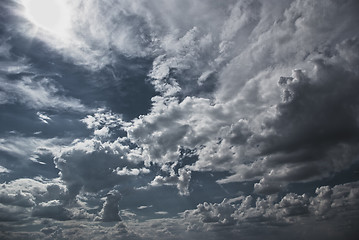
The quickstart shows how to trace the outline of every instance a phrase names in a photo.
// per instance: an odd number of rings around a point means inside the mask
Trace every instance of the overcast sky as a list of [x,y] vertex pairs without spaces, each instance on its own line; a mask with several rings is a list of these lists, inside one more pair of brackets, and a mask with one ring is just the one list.
[[165,240],[200,239],[212,240],[245,239],[307,239],[357,239],[359,219],[359,2],[355,0],[141,0],[1,0],[0,13],[0,239],[102,239]]

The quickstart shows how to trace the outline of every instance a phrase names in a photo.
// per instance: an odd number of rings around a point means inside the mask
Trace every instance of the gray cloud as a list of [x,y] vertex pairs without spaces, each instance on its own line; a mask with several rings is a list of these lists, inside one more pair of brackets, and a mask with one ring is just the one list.
[[[5,0],[0,9],[0,105],[1,111],[0,152],[0,179],[3,184],[0,194],[0,219],[3,223],[0,238],[87,239],[236,239],[240,237],[247,239],[287,239],[289,234],[295,239],[353,238],[358,210],[358,189],[356,168],[358,163],[358,65],[358,4],[355,0],[316,2],[303,0],[257,1],[217,1],[163,0],[148,2],[140,0],[108,1],[89,0],[66,3],[71,18],[71,26],[63,36],[52,35],[35,25],[26,17],[20,0]],[[41,229],[41,232],[23,232],[23,229]],[[306,190],[318,187],[314,196]]]
[[35,109],[40,109],[44,110],[49,109],[70,110],[77,111],[88,111],[89,109],[82,104],[80,100],[70,97],[66,97],[60,94],[59,95],[60,91],[53,80],[45,78],[39,80],[29,77],[25,77],[17,81],[7,81],[1,78],[2,85],[1,89],[4,94],[4,99],[5,103],[13,103],[17,102],[25,105],[30,108]]
[[178,176],[173,170],[170,172],[170,176],[162,177],[164,176],[156,176],[149,184],[149,186],[156,187],[166,185],[175,185],[179,191],[179,194],[182,195],[186,196],[190,194],[189,190],[189,186],[191,178],[191,172],[190,170],[182,168],[178,170]]
[[119,201],[121,197],[120,193],[117,191],[110,191],[106,196],[106,200],[101,211],[100,212],[101,220],[105,222],[120,221],[121,221],[121,219],[119,215]]
[[11,205],[23,207],[30,207],[34,205],[35,204],[33,199],[32,195],[28,193],[24,193],[20,191],[21,192],[19,192],[15,194],[10,194],[6,192],[1,192],[0,195],[0,202],[3,204],[7,205]]
[[[310,225],[312,221],[318,221],[319,226],[321,220],[328,218],[332,218],[334,222],[336,221],[340,222],[342,218],[352,216],[358,209],[357,182],[354,182],[341,185],[337,185],[332,188],[328,186],[324,186],[317,188],[315,196],[311,197],[305,194],[301,195],[293,193],[289,193],[279,199],[274,195],[255,199],[251,196],[243,197],[234,200],[237,204],[225,199],[220,203],[207,203],[199,204],[195,210],[188,210],[184,212],[184,216],[190,223],[188,226],[191,231],[198,231],[198,227],[212,231],[219,231],[218,226],[233,225],[230,229],[235,232],[237,227],[244,230],[243,234],[249,234],[249,237],[257,237],[250,232],[248,228],[256,229],[262,224],[273,227],[291,228],[291,225],[299,223],[305,224],[304,229],[310,231]],[[327,232],[319,232],[317,236],[324,236]],[[324,229],[316,229],[320,231],[327,231]],[[351,220],[358,221],[355,217]],[[301,240],[303,236],[297,238]]]
[[52,205],[48,206],[37,206],[33,211],[32,216],[36,217],[45,218],[51,218],[62,221],[65,220],[70,220],[70,211],[66,209],[63,206],[59,205],[50,206]]

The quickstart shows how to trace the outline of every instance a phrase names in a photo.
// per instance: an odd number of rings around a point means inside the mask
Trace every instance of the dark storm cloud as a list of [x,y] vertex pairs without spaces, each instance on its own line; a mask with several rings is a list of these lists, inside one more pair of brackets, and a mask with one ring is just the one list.
[[265,127],[269,129],[269,133],[259,137],[258,143],[263,154],[268,156],[264,161],[267,167],[275,169],[279,166],[286,166],[286,170],[273,173],[266,178],[269,180],[289,182],[315,179],[349,167],[357,159],[358,133],[358,98],[355,90],[358,86],[359,79],[355,69],[347,70],[340,66],[346,66],[341,62],[335,60],[343,57],[334,55],[327,63],[322,60],[315,60],[315,76],[309,78],[302,72],[298,70],[293,74],[294,78],[281,78],[279,84],[282,89],[283,102],[277,105],[277,112],[275,117],[265,122]]

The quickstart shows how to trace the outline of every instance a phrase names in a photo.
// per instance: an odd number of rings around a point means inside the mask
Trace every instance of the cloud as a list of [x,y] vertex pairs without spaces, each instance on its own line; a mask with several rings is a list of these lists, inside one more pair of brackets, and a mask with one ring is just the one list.
[[[110,135],[106,136],[99,136],[93,133],[89,138],[81,139],[76,139],[70,144],[49,148],[54,157],[54,161],[56,168],[60,171],[59,175],[69,189],[69,201],[74,200],[79,193],[83,192],[96,193],[105,189],[108,190],[116,186],[118,186],[126,188],[133,184],[131,178],[135,179],[136,176],[149,173],[150,169],[143,167],[143,160],[139,161],[131,161],[131,152],[134,149],[130,147],[126,138],[122,137],[115,138]],[[85,120],[89,127],[94,128],[92,132],[96,133],[96,129],[106,127],[112,129],[118,127],[118,122],[103,122],[98,125],[95,120],[88,116]],[[110,114],[106,117],[113,116]],[[77,174],[73,174],[75,170]]]
[[[55,163],[60,172],[61,179],[63,179],[69,188],[72,195],[76,196],[83,187],[85,191],[96,192],[102,189],[116,185],[121,177],[114,172],[114,169],[125,165],[126,161],[119,161],[121,156],[123,156],[128,150],[126,147],[116,143],[112,146],[110,142],[106,142],[102,143],[100,140],[92,139],[85,139],[87,140],[74,142],[72,145],[59,149],[59,152],[54,152],[55,156]],[[76,171],[76,176],[72,173]]]
[[0,174],[8,173],[11,171],[6,168],[2,166],[0,166]]
[[[169,98],[155,97],[153,100],[153,106],[150,113],[132,121],[132,123],[125,124],[123,129],[127,132],[129,140],[139,146],[143,151],[142,155],[145,161],[151,161],[155,163],[162,164],[166,162],[174,162],[178,160],[180,147],[194,148],[207,142],[209,138],[216,136],[217,131],[226,120],[225,119],[227,116],[221,105],[211,107],[209,99],[199,98],[187,98],[180,102],[175,98]],[[205,117],[210,116],[211,118]]]
[[101,130],[105,127],[108,128],[112,128],[121,126],[123,123],[122,119],[122,115],[113,113],[111,111],[107,112],[103,109],[98,109],[98,111],[91,115],[87,115],[85,118],[81,119],[81,122],[85,123],[89,129]]
[[110,191],[106,196],[106,200],[101,211],[100,210],[101,221],[107,222],[120,221],[121,221],[121,219],[119,215],[119,208],[118,204],[121,197],[120,193],[117,191]]
[[38,160],[40,156],[45,155],[51,153],[50,149],[56,146],[63,144],[68,141],[65,139],[51,138],[45,139],[38,137],[28,137],[22,136],[18,134],[7,136],[6,140],[5,138],[0,138],[0,149],[1,153],[14,158],[13,160],[17,162],[19,165],[10,164],[5,161],[7,167],[11,170],[14,168],[18,170],[30,164],[26,161],[29,160],[36,162],[40,162]]
[[142,205],[144,206],[140,206],[136,208],[140,210],[150,208],[153,206],[151,205],[152,206],[148,206]]
[[169,213],[165,211],[159,211],[154,213],[157,215],[166,215]]
[[[151,112],[125,123],[121,116],[101,110],[83,120],[98,138],[109,138],[117,127],[127,132],[127,140],[136,146],[129,148],[122,141],[121,154],[130,161],[136,162],[154,163],[161,166],[179,161],[181,149],[190,149],[196,152],[199,160],[190,167],[191,171],[227,171],[232,175],[217,182],[222,184],[237,181],[255,180],[254,190],[258,193],[268,194],[283,190],[290,182],[306,182],[326,177],[351,165],[354,160],[356,143],[350,133],[356,133],[356,114],[344,106],[356,106],[356,97],[346,90],[356,84],[355,55],[350,54],[357,46],[356,36],[349,26],[344,29],[336,28],[330,39],[326,39],[329,23],[339,26],[347,20],[340,17],[334,23],[327,13],[319,16],[324,20],[318,22],[315,17],[322,5],[296,1],[274,8],[263,2],[238,2],[215,13],[211,10],[214,3],[194,5],[187,1],[184,7],[192,7],[199,12],[206,10],[214,14],[213,23],[206,23],[206,17],[193,16],[193,22],[175,21],[166,12],[158,16],[154,14],[155,7],[137,2],[125,2],[110,10],[108,19],[101,21],[106,4],[98,8],[93,8],[98,2],[93,1],[70,7],[83,7],[82,15],[76,16],[79,20],[89,14],[95,16],[78,22],[74,28],[81,29],[86,23],[91,23],[86,42],[86,46],[97,46],[101,40],[106,40],[101,54],[108,54],[109,48],[129,56],[155,55],[152,69],[149,73],[149,79],[161,96],[153,97]],[[211,98],[195,96],[189,97],[189,89],[196,85],[199,78],[202,84],[214,72],[217,83]],[[179,189],[189,188],[180,185],[189,181],[179,180],[179,175],[174,176],[157,176],[150,185],[177,184]],[[123,175],[138,175],[142,170],[120,167],[113,163],[111,166]],[[63,177],[73,171],[62,160],[57,162]],[[111,33],[106,29],[113,24],[114,15],[124,20]],[[154,26],[162,19],[171,20],[160,24],[165,28],[174,29],[165,34]],[[352,1],[339,10],[354,19],[351,11]],[[305,70],[294,70],[292,77],[279,78],[296,66]],[[142,35],[134,28],[129,26],[129,19],[142,27]],[[330,2],[327,7],[329,12],[336,10],[336,3]],[[337,111],[330,111],[324,106],[330,101]],[[102,146],[104,142],[91,140],[86,143]],[[105,183],[110,178],[105,178],[98,188],[113,185]],[[170,9],[178,3],[171,2],[164,5]],[[314,122],[311,116],[319,111],[320,115]],[[80,152],[95,154],[92,150],[81,149]],[[310,58],[315,66],[315,70],[310,70]],[[329,92],[331,88],[339,89],[334,95]],[[303,41],[312,35],[316,35],[309,42]],[[134,37],[137,41],[124,41],[129,37]],[[338,160],[341,154],[345,155],[345,161]],[[345,79],[341,84],[336,83],[338,78]],[[201,27],[196,23],[205,23]],[[340,37],[344,31],[346,36]]]
[[5,50],[0,53],[3,57],[0,61],[0,80],[1,84],[0,91],[0,104],[21,104],[31,109],[40,110],[55,110],[69,110],[79,112],[91,111],[91,109],[82,104],[80,100],[67,95],[60,83],[48,76],[42,74],[41,70],[37,69],[33,65],[32,59],[25,56],[19,56],[13,53],[15,52],[17,46],[13,44],[11,37],[1,41],[1,49]]
[[0,223],[5,222],[15,222],[23,220],[27,218],[29,213],[29,211],[28,210],[18,206],[12,206],[10,207],[6,205],[4,205],[0,203]]
[[35,203],[33,199],[33,196],[29,193],[24,193],[21,191],[17,192],[16,194],[12,194],[5,191],[1,191],[0,194],[0,203],[4,204],[5,205],[10,205],[24,207],[31,207],[35,205]]
[[38,117],[43,123],[48,124],[48,121],[51,121],[51,118],[48,116],[42,113],[38,112],[37,113]]
[[0,194],[0,203],[11,210],[24,212],[24,216],[19,213],[25,219],[32,217],[53,219],[61,221],[86,219],[93,220],[95,215],[87,212],[87,206],[82,204],[80,199],[75,203],[71,205],[68,200],[70,192],[60,179],[32,179],[20,178],[3,185]]
[[[214,103],[204,98],[192,97],[179,101],[175,98],[159,97],[153,98],[153,106],[150,113],[123,125],[130,140],[143,150],[140,156],[144,159],[161,165],[166,162],[176,162],[179,158],[179,148],[195,149],[199,159],[190,169],[200,171],[213,170],[228,171],[234,175],[217,182],[222,183],[237,181],[260,180],[255,186],[255,191],[263,193],[272,193],[284,189],[289,182],[306,182],[327,177],[350,166],[355,160],[357,141],[355,137],[357,130],[357,98],[353,90],[357,82],[357,75],[354,68],[348,69],[349,65],[343,62],[344,57],[340,56],[340,51],[335,51],[330,59],[325,57],[311,61],[315,67],[311,71],[294,70],[291,77],[278,77],[278,94],[281,90],[281,97],[270,106],[257,104],[253,111],[249,109],[253,104],[245,104],[237,109],[238,104],[246,102],[248,96],[240,96],[225,103]],[[351,44],[342,43],[335,45],[337,49],[346,47],[355,48],[355,40],[351,39]],[[263,81],[258,77],[254,81]],[[336,79],[344,79],[339,83]],[[323,167],[323,161],[328,167]],[[329,91],[336,88],[335,92]],[[339,155],[344,154],[344,159]]]
[[70,211],[64,208],[63,206],[59,205],[56,205],[52,206],[37,206],[33,211],[32,216],[36,217],[45,218],[50,218],[62,221],[66,220],[70,220]]
[[191,172],[190,170],[182,168],[178,170],[178,175],[173,171],[171,171],[170,176],[162,177],[164,176],[156,176],[149,184],[149,186],[156,187],[165,185],[169,186],[173,185],[177,186],[180,195],[187,196],[190,194],[189,189],[189,185],[191,178]]
[[18,80],[12,81],[8,81],[2,78],[0,80],[2,84],[1,89],[4,94],[4,98],[6,99],[6,103],[19,103],[24,105],[32,109],[41,110],[47,110],[51,109],[64,110],[78,111],[80,112],[89,111],[90,109],[83,105],[80,100],[62,95],[61,91],[54,80],[48,78],[36,79],[32,77],[24,77]]
[[103,239],[104,233],[105,235],[115,239],[118,238],[123,238],[127,239],[136,240],[143,239],[136,234],[137,233],[132,232],[127,229],[126,225],[121,222],[114,225],[108,226],[104,226],[98,225],[98,222],[90,223],[92,222],[85,222],[81,224],[78,224],[75,222],[68,223],[64,222],[57,222],[49,224],[41,229],[40,232],[24,232],[26,231],[18,232],[1,232],[0,237],[3,239],[44,239],[48,240],[53,239],[80,239],[89,238],[97,240]]
[[56,180],[36,179],[37,180],[32,179],[20,178],[3,185],[0,194],[0,201],[1,205],[5,206],[11,211],[19,211],[19,216],[22,216],[22,220],[27,219],[31,216],[52,218],[60,220],[67,220],[72,214],[67,210],[62,207],[60,202],[66,194],[66,189],[62,184],[62,183]]
[[[292,226],[300,222],[307,231],[313,231],[310,226],[312,221],[320,221],[316,223],[321,225],[320,219],[331,218],[334,224],[338,224],[342,218],[351,218],[354,222],[359,220],[351,215],[358,211],[357,181],[341,185],[337,185],[332,188],[328,186],[324,186],[317,188],[315,196],[311,197],[305,194],[288,193],[280,199],[275,195],[255,199],[251,196],[243,196],[235,201],[241,203],[233,203],[229,200],[225,199],[220,203],[207,203],[199,204],[196,209],[184,211],[183,215],[189,222],[188,228],[192,231],[197,231],[196,227],[213,231],[219,231],[219,226],[234,226],[228,229],[234,233],[238,227],[244,230],[242,234],[256,237],[255,229],[257,229],[260,225],[262,230],[266,230],[266,226],[274,228],[281,228],[283,232],[286,232],[286,228],[291,229]],[[325,229],[317,228],[317,236],[323,236],[328,235]],[[252,233],[250,229],[254,230]]]
[[[89,0],[65,3],[73,20],[65,40],[36,29],[25,17],[19,1],[6,0],[1,9],[0,31],[5,34],[0,40],[0,107],[22,120],[31,114],[35,126],[13,122],[4,115],[0,140],[0,177],[5,180],[0,193],[1,220],[5,229],[10,229],[9,221],[13,221],[16,229],[43,229],[36,233],[0,233],[15,238],[66,239],[70,238],[181,239],[250,239],[267,238],[287,239],[289,234],[295,239],[322,238],[350,238],[355,229],[358,200],[357,182],[319,187],[314,195],[302,189],[314,188],[322,182],[352,181],[357,175],[342,176],[348,171],[352,173],[358,161],[358,63],[358,4],[354,0],[318,2],[298,0],[272,2],[264,1],[191,1],[161,0],[150,2],[140,0],[108,1]],[[62,114],[70,123],[85,124],[87,129],[66,130],[60,134],[52,124],[63,122]],[[168,196],[177,190],[179,195],[161,199],[157,193]],[[49,174],[53,179],[31,178]],[[181,217],[175,214],[188,209]]]
[[[257,116],[252,116],[250,111],[237,124],[234,120],[240,116],[238,111],[227,113],[226,121],[214,121],[204,125],[207,114],[223,114],[220,107],[232,108],[236,101],[213,106],[201,99],[195,98],[188,98],[177,104],[175,100],[167,100],[167,105],[162,106],[156,101],[151,113],[133,122],[137,125],[124,128],[129,132],[129,138],[150,153],[151,160],[161,163],[159,151],[163,151],[163,155],[167,158],[176,159],[176,155],[168,155],[180,146],[192,148],[197,148],[199,159],[193,169],[199,170],[212,169],[226,170],[238,175],[237,181],[242,181],[254,179],[263,179],[256,186],[256,191],[266,193],[277,191],[281,189],[291,182],[310,181],[328,176],[334,172],[343,170],[352,164],[355,160],[356,150],[357,114],[355,110],[358,105],[354,91],[357,80],[356,69],[347,70],[348,66],[342,61],[343,57],[336,53],[330,58],[313,60],[314,70],[307,73],[300,70],[294,70],[292,77],[280,78],[278,84],[282,92],[282,100],[270,107],[264,107]],[[165,139],[165,132],[176,126],[178,135],[171,135],[176,138],[163,142],[172,143],[169,147],[161,143],[161,138]],[[156,132],[154,141],[157,145],[146,146],[146,131]],[[205,132],[210,139],[195,138],[204,134],[204,129],[197,126],[207,126],[211,129],[221,129],[216,132]],[[145,131],[140,131],[142,135],[136,135],[137,128],[143,124],[147,124]],[[156,111],[163,111],[167,108],[166,115],[157,118]],[[218,182],[224,183],[237,180],[233,177]],[[329,163],[328,168],[323,168],[323,161]],[[272,185],[277,187],[270,190],[264,190]],[[355,40],[351,40],[350,47],[355,46]],[[187,103],[191,103],[191,107],[183,108]],[[183,135],[179,129],[187,129]],[[157,119],[156,123],[162,126],[156,126],[153,119]],[[338,89],[334,93],[328,89]],[[337,48],[344,45],[340,42]],[[194,110],[201,111],[201,115]],[[339,157],[343,153],[345,158]],[[189,126],[188,122],[195,123]],[[198,139],[203,142],[194,142]],[[244,163],[238,165],[237,161]],[[202,105],[196,105],[201,101]],[[344,80],[338,82],[339,78]],[[256,165],[256,170],[252,169]]]
[[146,168],[142,168],[138,169],[134,168],[135,169],[127,169],[127,167],[125,167],[121,169],[120,168],[116,168],[115,170],[116,174],[121,175],[134,175],[136,176],[140,174],[145,174],[150,172],[150,170]]

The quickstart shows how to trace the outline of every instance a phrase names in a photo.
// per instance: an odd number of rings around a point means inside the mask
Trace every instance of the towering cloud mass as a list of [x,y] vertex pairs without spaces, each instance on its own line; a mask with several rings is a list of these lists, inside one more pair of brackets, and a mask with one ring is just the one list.
[[[336,1],[282,0],[278,1],[246,0],[207,1],[171,0],[146,1],[138,0],[98,0],[64,1],[61,19],[67,19],[61,30],[51,26],[50,4],[42,5],[33,0],[4,0],[0,8],[0,173],[0,239],[263,239],[355,239],[358,233],[359,187],[359,94],[359,37],[357,29],[359,5],[355,0]],[[45,30],[42,23],[35,19],[47,21]]]

